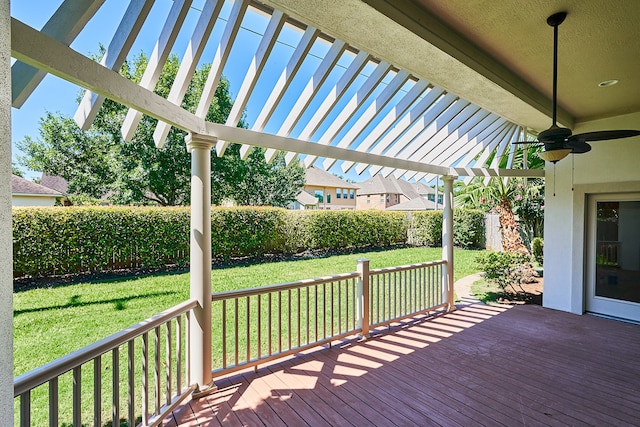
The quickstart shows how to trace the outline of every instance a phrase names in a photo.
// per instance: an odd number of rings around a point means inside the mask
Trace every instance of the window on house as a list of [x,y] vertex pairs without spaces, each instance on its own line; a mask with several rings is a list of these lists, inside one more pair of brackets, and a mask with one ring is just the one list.
[[[346,199],[348,198],[348,188],[347,190],[346,188],[342,190],[343,194],[343,198]],[[353,198],[352,196],[351,198]]]
[[353,189],[351,189],[350,192],[350,199],[354,199],[355,194],[355,190]]
[[323,203],[324,201],[324,195],[322,190],[315,190],[314,196],[317,198],[320,203]]
[[326,195],[327,203],[331,203],[331,195],[329,194]]
[[341,188],[337,188],[336,191],[336,198],[339,199],[341,198]]
[[428,194],[428,200],[433,202],[435,199],[435,195],[433,194]]

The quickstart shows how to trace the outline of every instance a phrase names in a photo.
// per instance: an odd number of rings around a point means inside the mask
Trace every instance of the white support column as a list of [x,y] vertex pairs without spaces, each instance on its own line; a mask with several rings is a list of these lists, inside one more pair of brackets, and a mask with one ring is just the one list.
[[444,185],[443,196],[443,213],[442,236],[442,256],[446,263],[445,273],[442,280],[443,295],[448,306],[446,311],[451,311],[455,310],[454,301],[454,261],[453,238],[453,187],[454,177],[448,175],[442,177]]
[[190,245],[190,297],[197,300],[199,304],[190,314],[191,329],[189,339],[190,384],[198,384],[198,388],[194,394],[195,398],[216,390],[212,381],[211,304],[211,164],[211,151],[218,139],[198,135],[188,134],[185,139],[187,147],[191,154],[191,222]]
[[13,312],[12,299],[13,291],[12,231],[11,186],[11,57],[10,0],[0,0],[0,340],[4,349],[0,352],[0,412],[6,419],[2,422],[7,425],[13,425]]

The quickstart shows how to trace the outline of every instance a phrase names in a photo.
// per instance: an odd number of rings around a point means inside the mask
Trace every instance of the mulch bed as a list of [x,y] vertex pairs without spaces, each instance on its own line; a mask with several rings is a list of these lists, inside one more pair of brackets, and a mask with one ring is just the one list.
[[521,292],[503,292],[499,294],[497,301],[498,303],[511,304],[531,304],[542,305],[543,285],[544,281],[542,277],[538,277],[534,283],[525,284],[521,285]]

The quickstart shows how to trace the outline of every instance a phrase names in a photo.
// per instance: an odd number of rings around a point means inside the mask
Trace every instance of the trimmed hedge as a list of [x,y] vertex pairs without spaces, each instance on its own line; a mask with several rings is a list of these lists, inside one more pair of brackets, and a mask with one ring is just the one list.
[[[14,276],[44,276],[118,269],[155,267],[171,264],[185,265],[189,259],[190,208],[130,207],[58,207],[54,208],[13,208]],[[212,209],[212,258],[227,260],[234,257],[257,257],[269,254],[291,254],[309,250],[332,250],[345,248],[384,247],[407,242],[408,234],[414,236],[410,241],[429,246],[441,246],[442,211],[414,212],[411,226],[404,213],[372,210],[362,211],[289,211],[278,208],[237,207]],[[477,218],[483,216],[475,211],[457,211],[454,215],[454,244],[464,247],[478,246],[484,233],[484,223]]]
[[[14,276],[44,276],[117,269],[154,267],[170,264],[184,265],[189,261],[190,208],[130,207],[67,207],[63,208],[13,208]],[[407,226],[403,215],[398,213],[367,211],[313,211],[297,212],[276,208],[212,208],[212,258],[228,260],[233,257],[255,257],[267,254],[289,254],[311,249],[357,248],[370,246],[381,247],[406,241]]]
[[[485,230],[484,219],[484,214],[481,210],[461,209],[456,209],[454,212],[454,245],[465,249],[478,248],[484,247]],[[410,240],[415,244],[429,246],[442,246],[442,233],[443,211],[418,211],[411,214],[412,220],[410,231]]]

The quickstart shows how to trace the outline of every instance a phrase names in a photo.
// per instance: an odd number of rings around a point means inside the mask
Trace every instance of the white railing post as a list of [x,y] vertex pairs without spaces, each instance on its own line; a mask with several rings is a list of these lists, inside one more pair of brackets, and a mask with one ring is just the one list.
[[357,286],[357,297],[358,299],[356,307],[356,317],[359,323],[359,327],[362,331],[362,337],[367,338],[369,337],[369,328],[370,324],[369,313],[369,297],[370,293],[369,288],[369,260],[367,259],[361,258],[357,260],[357,271],[359,275]]
[[442,236],[442,258],[447,262],[443,271],[442,284],[443,299],[447,304],[447,311],[451,311],[455,310],[454,299],[454,262],[453,239],[453,183],[455,178],[452,176],[443,176],[444,191],[443,192],[443,213]]
[[215,390],[212,380],[211,289],[211,151],[218,139],[200,135],[188,134],[185,139],[188,150],[191,154],[191,221],[190,244],[190,297],[198,301],[198,305],[190,312],[191,323],[189,342],[190,384],[197,384],[198,388],[194,394],[195,398]]

